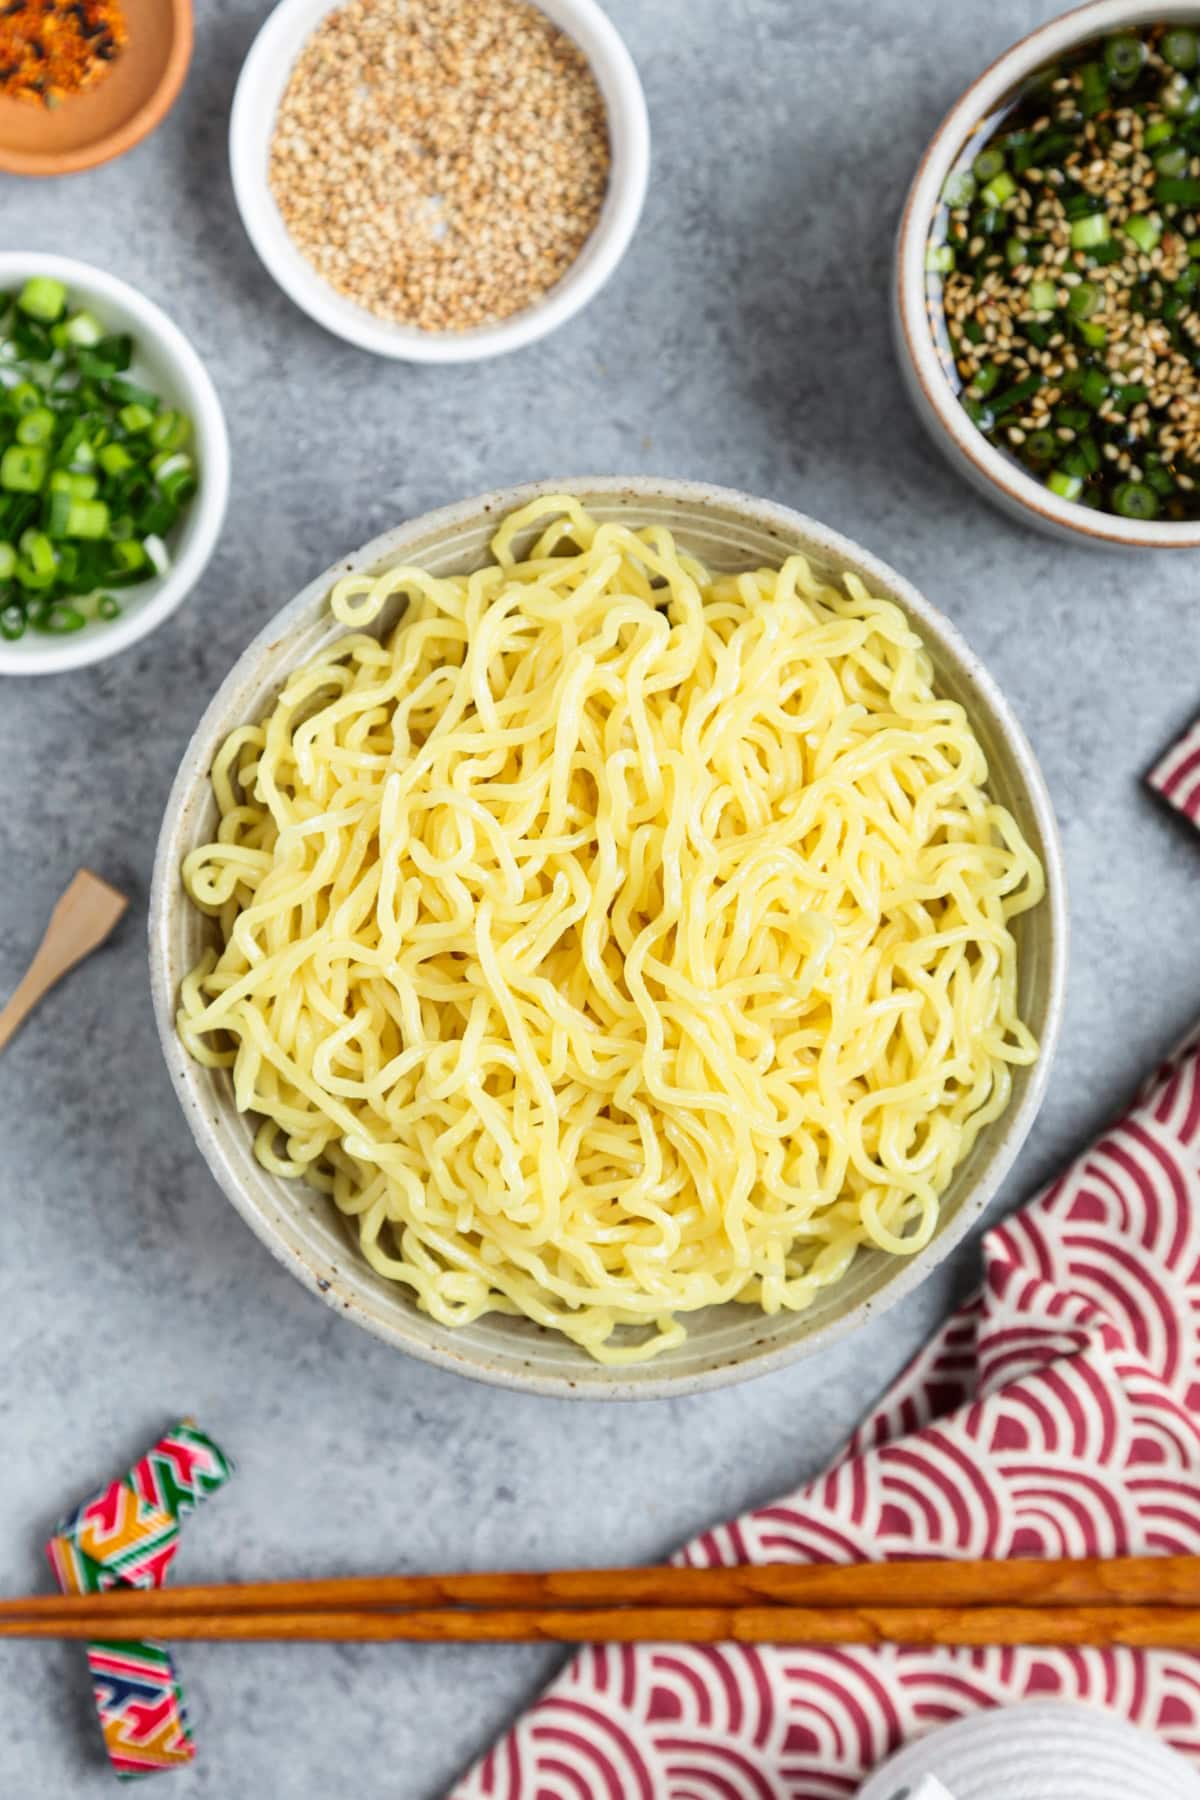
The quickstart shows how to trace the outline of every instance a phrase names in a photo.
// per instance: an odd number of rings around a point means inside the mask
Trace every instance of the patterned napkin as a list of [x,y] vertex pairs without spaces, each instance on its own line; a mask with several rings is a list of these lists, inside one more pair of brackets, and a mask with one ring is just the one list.
[[[689,1565],[806,1560],[840,1562],[926,1557],[969,1559],[1200,1552],[1200,1041],[1192,1041],[1152,1077],[1136,1107],[1028,1207],[985,1237],[983,1287],[913,1363],[823,1479],[697,1539],[678,1558]],[[1157,1733],[1177,1749],[1200,1759],[1200,1654],[1041,1648],[956,1650],[667,1646],[588,1647],[454,1791],[453,1800],[827,1800],[853,1794],[866,1773],[906,1739],[977,1708],[1035,1697],[1094,1701]],[[1152,773],[1151,784],[1200,825],[1200,724]]]

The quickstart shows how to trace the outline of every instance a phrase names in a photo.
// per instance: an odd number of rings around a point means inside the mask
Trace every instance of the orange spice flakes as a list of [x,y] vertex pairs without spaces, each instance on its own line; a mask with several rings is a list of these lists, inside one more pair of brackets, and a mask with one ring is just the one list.
[[0,0],[0,95],[28,99],[51,105],[85,89],[102,76],[127,42],[127,31],[118,0]]

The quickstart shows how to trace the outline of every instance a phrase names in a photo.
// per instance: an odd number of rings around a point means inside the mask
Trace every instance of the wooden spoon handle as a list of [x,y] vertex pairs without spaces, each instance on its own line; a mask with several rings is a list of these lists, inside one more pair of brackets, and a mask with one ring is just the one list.
[[26,973],[0,1013],[0,1051],[8,1043],[27,1016],[59,979],[107,938],[128,906],[127,899],[88,869],[80,870],[54,908],[46,933]]

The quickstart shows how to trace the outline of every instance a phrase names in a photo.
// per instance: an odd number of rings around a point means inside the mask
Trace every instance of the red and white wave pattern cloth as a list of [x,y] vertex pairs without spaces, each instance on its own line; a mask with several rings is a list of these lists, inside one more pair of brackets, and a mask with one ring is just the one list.
[[1152,771],[1148,779],[1151,785],[1196,824],[1200,825],[1200,719],[1187,734],[1173,747]]
[[[1060,1180],[984,1240],[984,1285],[907,1371],[824,1479],[694,1541],[679,1559],[690,1564],[1200,1552],[1200,1043],[1194,1042],[1154,1076],[1140,1103]],[[666,1646],[588,1647],[454,1791],[452,1800],[830,1800],[853,1794],[866,1773],[903,1740],[975,1709],[1036,1696],[1088,1700],[1115,1710],[1200,1761],[1200,1655],[1086,1650],[882,1650]],[[1200,728],[1151,779],[1200,823]]]

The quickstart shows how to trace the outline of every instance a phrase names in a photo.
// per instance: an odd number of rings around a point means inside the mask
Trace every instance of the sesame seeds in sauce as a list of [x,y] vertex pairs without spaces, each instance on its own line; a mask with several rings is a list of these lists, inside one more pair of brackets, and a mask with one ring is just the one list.
[[930,319],[966,409],[981,430],[1063,498],[1136,518],[1200,518],[1200,89],[1200,46],[1191,30],[1155,28],[1088,45],[1072,62],[1043,73],[990,133],[973,143],[974,160],[952,174],[927,258]]
[[326,17],[299,54],[278,112],[270,151],[270,186],[290,236],[318,273],[345,297],[387,320],[433,331],[452,331],[498,322],[535,304],[568,272],[598,221],[607,188],[610,154],[605,107],[587,60],[573,42],[526,0],[353,0]]

